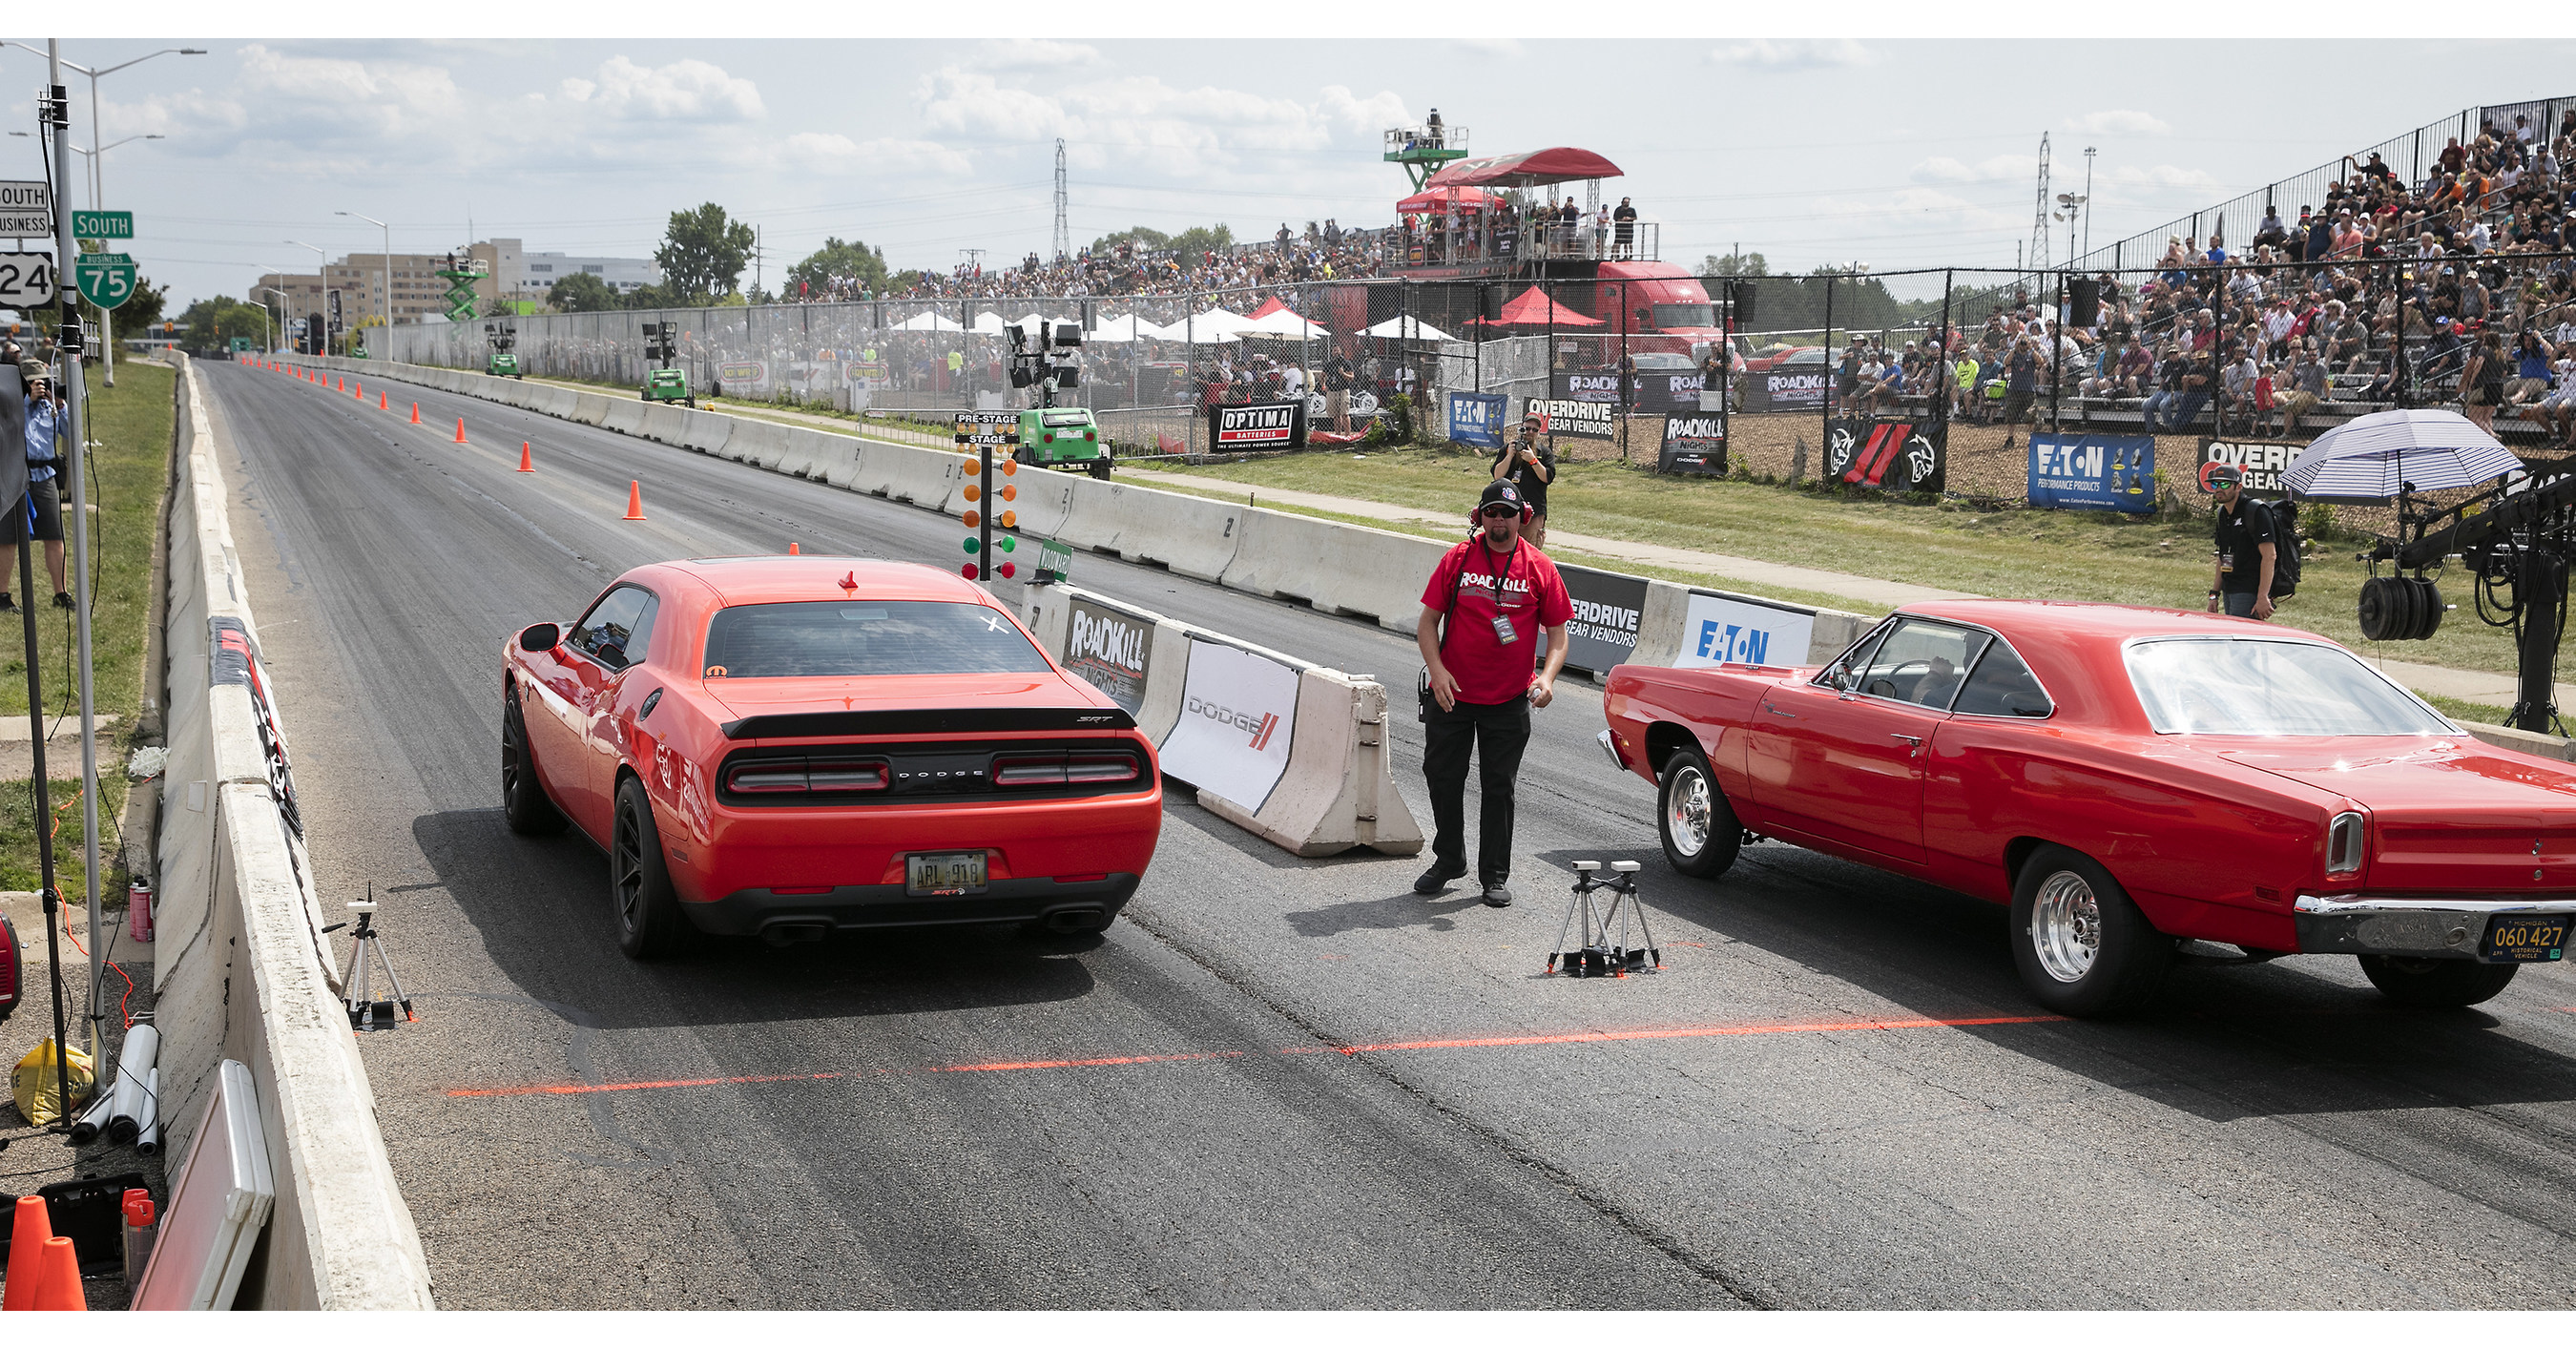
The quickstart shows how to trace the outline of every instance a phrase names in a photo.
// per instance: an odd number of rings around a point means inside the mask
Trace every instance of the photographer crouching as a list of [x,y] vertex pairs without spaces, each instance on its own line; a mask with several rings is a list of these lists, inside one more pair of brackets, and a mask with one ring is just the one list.
[[[1416,893],[1434,896],[1467,872],[1464,838],[1464,788],[1471,752],[1478,761],[1480,793],[1478,876],[1485,904],[1507,908],[1517,771],[1531,732],[1530,710],[1548,705],[1568,652],[1569,595],[1553,563],[1520,536],[1534,513],[1511,481],[1489,482],[1480,499],[1473,536],[1447,552],[1427,583],[1416,640],[1425,664],[1420,692],[1426,741],[1423,766],[1434,815],[1433,863],[1414,884]],[[1539,659],[1539,634],[1544,633],[1544,664]]]

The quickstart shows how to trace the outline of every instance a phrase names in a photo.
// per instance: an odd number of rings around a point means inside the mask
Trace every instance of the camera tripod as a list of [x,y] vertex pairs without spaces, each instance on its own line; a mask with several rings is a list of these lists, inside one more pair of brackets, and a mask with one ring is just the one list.
[[[397,1005],[405,1021],[416,1021],[411,1002],[405,994],[382,945],[382,936],[372,925],[379,906],[373,899],[371,883],[367,900],[349,902],[348,909],[357,915],[351,953],[343,972],[342,985],[352,1026],[357,1031],[392,1030]],[[370,953],[373,967],[380,968],[394,996],[391,1001],[374,1000]],[[345,922],[323,928],[325,934],[350,925]]]
[[[1598,861],[1575,861],[1578,879],[1572,888],[1574,896],[1554,950],[1549,955],[1548,972],[1583,977],[1625,978],[1630,970],[1661,969],[1660,950],[1644,912],[1634,877],[1642,866],[1633,860],[1610,863],[1614,879],[1596,880],[1593,874],[1602,868]],[[1595,905],[1593,893],[1604,890],[1615,893],[1606,910]],[[1581,926],[1576,947],[1566,946],[1567,933],[1574,932],[1579,918]],[[1643,938],[1643,946],[1629,944],[1632,935]]]

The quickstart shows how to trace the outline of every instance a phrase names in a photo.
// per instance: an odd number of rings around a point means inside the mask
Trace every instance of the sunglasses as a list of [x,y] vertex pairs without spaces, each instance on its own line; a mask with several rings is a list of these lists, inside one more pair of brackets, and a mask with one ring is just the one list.
[[1484,507],[1480,513],[1484,519],[1500,519],[1516,517],[1520,514],[1519,508],[1504,504],[1495,504]]

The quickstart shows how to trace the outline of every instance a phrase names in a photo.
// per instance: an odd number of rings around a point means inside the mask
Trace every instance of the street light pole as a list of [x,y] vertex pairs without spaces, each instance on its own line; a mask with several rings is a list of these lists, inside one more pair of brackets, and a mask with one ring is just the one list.
[[[279,303],[279,315],[276,332],[277,338],[281,339],[285,336],[287,323],[291,313],[292,304],[291,297],[281,289],[274,287],[261,287],[262,292],[277,296]],[[281,274],[278,269],[269,266],[270,273]],[[272,340],[271,351],[275,351],[276,343]],[[263,315],[267,313],[266,305],[262,305]]]
[[[2085,195],[2089,204],[2091,190],[2091,179],[2094,159],[2098,148],[2089,146],[2084,149],[2086,160],[2086,178]],[[2083,223],[2083,237],[2086,253],[2089,257],[2089,241],[2090,215],[2088,211]]]
[[384,232],[384,250],[382,254],[384,284],[382,293],[383,317],[386,330],[386,352],[391,352],[391,301],[393,297],[391,277],[390,227],[387,223],[359,213],[347,211],[335,211],[336,215],[357,218],[379,226]]
[[329,285],[327,270],[327,250],[303,241],[283,240],[291,245],[310,249],[317,253],[317,278],[321,284],[324,296],[325,331],[322,338],[321,349],[324,354],[329,354],[329,330],[328,325],[330,310],[328,296],[332,289]]

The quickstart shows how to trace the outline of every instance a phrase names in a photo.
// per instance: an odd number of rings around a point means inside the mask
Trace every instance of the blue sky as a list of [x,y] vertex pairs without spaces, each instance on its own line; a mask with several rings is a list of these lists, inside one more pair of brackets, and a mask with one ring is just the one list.
[[[762,227],[770,282],[829,234],[879,245],[895,266],[947,267],[972,247],[998,262],[1050,247],[1053,141],[1067,139],[1075,243],[1136,223],[1170,230],[1221,219],[1246,236],[1329,216],[1349,225],[1386,223],[1406,181],[1378,158],[1380,129],[1438,108],[1484,155],[1567,143],[1599,151],[1628,171],[1606,188],[1662,222],[1665,258],[1689,263],[1739,244],[1780,268],[1859,259],[1878,267],[2008,265],[2031,230],[2036,143],[2050,132],[2058,190],[2083,190],[2084,146],[2094,146],[2092,239],[2101,244],[2473,104],[2576,93],[2576,42],[1943,41],[1635,37],[1610,40],[608,40],[215,39],[66,40],[68,59],[106,66],[163,46],[208,46],[209,56],[162,56],[103,82],[105,139],[153,133],[106,156],[107,206],[137,211],[134,255],[177,301],[244,290],[265,266],[310,267],[297,238],[338,253],[377,248],[378,231],[332,214],[359,210],[394,222],[397,250],[441,250],[475,237],[518,236],[538,250],[647,256],[671,210],[713,200]],[[11,129],[29,128],[40,58],[0,51],[0,98]],[[38,177],[35,142],[0,138],[0,178]],[[74,141],[91,145],[86,83],[74,82]]]

